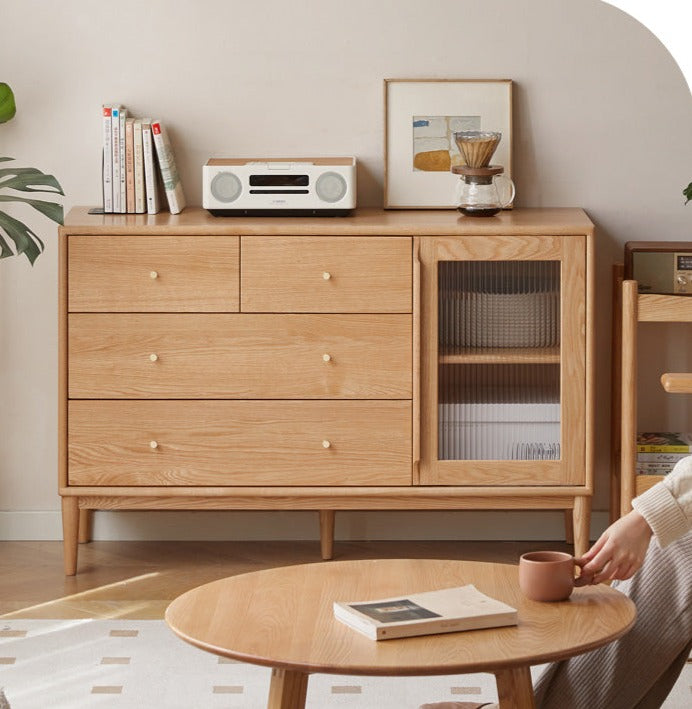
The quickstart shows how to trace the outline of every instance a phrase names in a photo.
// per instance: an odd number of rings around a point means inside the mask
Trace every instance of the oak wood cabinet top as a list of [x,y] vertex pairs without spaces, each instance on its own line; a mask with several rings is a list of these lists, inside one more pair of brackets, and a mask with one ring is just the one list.
[[68,212],[62,232],[91,234],[96,228],[99,234],[148,233],[272,235],[270,234],[341,235],[457,235],[540,234],[563,235],[593,232],[593,225],[585,212],[578,208],[519,208],[485,219],[464,217],[455,210],[386,210],[374,208],[358,209],[349,217],[216,217],[199,207],[188,208],[178,215],[163,212],[156,215],[138,214],[122,214],[90,215],[87,207],[75,207]]

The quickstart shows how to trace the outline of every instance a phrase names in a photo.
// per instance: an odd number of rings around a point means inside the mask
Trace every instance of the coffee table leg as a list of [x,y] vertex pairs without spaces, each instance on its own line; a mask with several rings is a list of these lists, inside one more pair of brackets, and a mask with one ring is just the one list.
[[499,705],[500,709],[535,709],[535,704],[534,695],[529,667],[525,666],[506,670],[499,671],[495,673],[499,699]]
[[304,709],[306,699],[308,680],[309,674],[298,671],[287,670],[278,668],[273,668],[271,678],[269,696],[267,707],[269,709]]

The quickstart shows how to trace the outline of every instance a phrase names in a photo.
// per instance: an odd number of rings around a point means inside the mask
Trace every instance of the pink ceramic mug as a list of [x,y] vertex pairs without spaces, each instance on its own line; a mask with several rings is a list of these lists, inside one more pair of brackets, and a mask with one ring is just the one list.
[[581,563],[569,554],[557,551],[535,551],[523,554],[520,558],[519,567],[519,585],[524,595],[531,600],[540,601],[562,601],[568,599],[575,585],[581,585],[576,574],[576,569]]

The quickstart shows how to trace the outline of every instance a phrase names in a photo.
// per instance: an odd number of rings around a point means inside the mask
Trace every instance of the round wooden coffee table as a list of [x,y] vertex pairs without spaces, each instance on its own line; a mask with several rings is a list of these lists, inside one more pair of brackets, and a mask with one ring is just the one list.
[[[440,675],[486,672],[495,674],[502,709],[533,707],[534,703],[529,666],[566,658],[603,645],[623,635],[635,621],[635,605],[620,592],[603,585],[576,589],[568,602],[540,603],[525,599],[518,588],[518,566],[454,560],[384,559],[304,564],[259,571],[222,579],[191,590],[171,602],[164,618],[175,633],[188,642],[215,654],[273,668],[268,701],[269,709],[296,709],[304,707],[309,673],[383,676]],[[520,622],[515,626],[382,641],[373,641],[334,619],[332,602],[375,599],[468,584],[517,608]]]

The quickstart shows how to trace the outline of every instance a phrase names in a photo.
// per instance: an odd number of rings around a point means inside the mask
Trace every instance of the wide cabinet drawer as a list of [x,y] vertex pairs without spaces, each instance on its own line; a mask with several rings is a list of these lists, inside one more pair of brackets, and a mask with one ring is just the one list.
[[111,398],[154,399],[158,398],[335,399],[410,399],[412,395],[412,328],[410,316],[397,314],[131,314],[102,314],[74,313],[68,317],[68,389],[70,398]]
[[71,235],[68,246],[68,310],[80,312],[231,312],[239,311],[239,236],[184,236],[162,235],[111,236]]
[[241,310],[248,312],[412,312],[412,241],[410,237],[258,236],[242,237]]
[[68,409],[68,464],[70,485],[114,486],[337,485],[411,485],[412,429],[411,401],[395,401],[70,401]]

